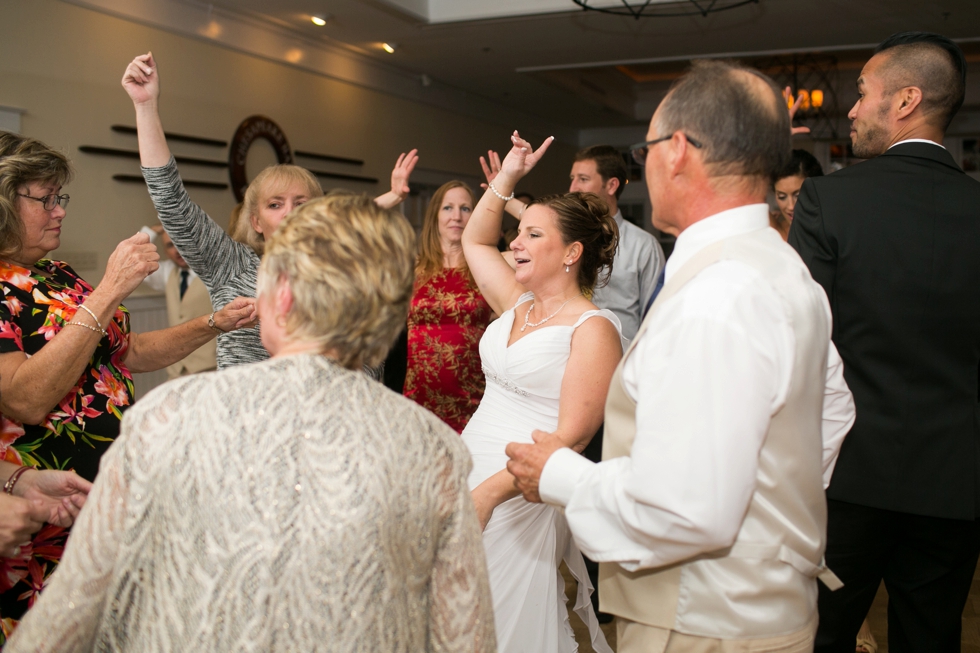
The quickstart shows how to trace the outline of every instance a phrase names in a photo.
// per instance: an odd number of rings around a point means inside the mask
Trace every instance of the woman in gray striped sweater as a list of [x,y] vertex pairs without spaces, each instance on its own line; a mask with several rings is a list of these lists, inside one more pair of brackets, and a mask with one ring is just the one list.
[[[242,209],[242,218],[252,227],[245,243],[235,241],[197,205],[191,201],[183,186],[174,160],[167,144],[158,110],[159,74],[151,52],[137,57],[128,65],[121,83],[134,103],[142,171],[161,223],[183,257],[208,288],[214,307],[220,309],[237,296],[254,297],[258,268],[266,234],[271,234],[288,213],[308,200],[323,194],[318,182],[308,171],[293,165],[272,166],[260,173],[250,185]],[[217,368],[266,360],[270,356],[261,343],[258,326],[220,335],[217,344]],[[392,173],[392,190],[374,199],[379,206],[390,209],[400,203],[409,193],[408,179],[418,159],[416,149],[400,156]]]

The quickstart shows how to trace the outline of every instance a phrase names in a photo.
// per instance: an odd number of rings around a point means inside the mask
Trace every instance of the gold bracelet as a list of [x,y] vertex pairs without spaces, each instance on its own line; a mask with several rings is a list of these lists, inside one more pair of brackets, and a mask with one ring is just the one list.
[[99,333],[104,337],[108,335],[105,331],[84,323],[74,321],[70,321],[64,324],[67,326],[72,325],[86,328],[94,332]]
[[11,495],[13,494],[13,489],[22,474],[28,470],[33,468],[26,466],[22,466],[14,471],[4,485],[3,490],[6,494]]
[[218,334],[224,334],[228,332],[224,331],[217,326],[214,320],[214,316],[217,311],[213,311],[210,315],[207,323],[208,327]]

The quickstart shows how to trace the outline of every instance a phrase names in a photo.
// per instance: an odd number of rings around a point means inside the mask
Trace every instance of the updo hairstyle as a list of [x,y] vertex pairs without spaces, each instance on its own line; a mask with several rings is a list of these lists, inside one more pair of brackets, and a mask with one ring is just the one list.
[[257,283],[259,296],[274,292],[279,282],[288,281],[294,301],[286,320],[286,332],[296,340],[317,343],[322,352],[335,351],[340,364],[350,369],[358,369],[363,365],[374,367],[382,362],[405,323],[414,282],[415,236],[413,228],[399,212],[378,207],[366,194],[332,193],[327,196],[307,202],[286,216],[266,243]]
[[33,182],[52,182],[59,186],[67,185],[73,176],[73,170],[66,156],[35,139],[0,130],[0,258],[7,258],[21,250],[23,238],[23,226],[17,210],[18,194],[24,185]]
[[800,149],[792,150],[789,162],[777,172],[773,179],[773,183],[788,177],[799,176],[805,178],[818,177],[823,176],[824,172],[819,162],[810,152]]
[[615,220],[609,213],[607,205],[597,194],[582,192],[573,192],[568,194],[546,196],[532,201],[531,205],[537,204],[548,207],[557,214],[557,224],[565,246],[578,241],[583,247],[578,274],[578,284],[585,295],[590,296],[595,287],[606,286],[610,277],[619,237],[618,227]]

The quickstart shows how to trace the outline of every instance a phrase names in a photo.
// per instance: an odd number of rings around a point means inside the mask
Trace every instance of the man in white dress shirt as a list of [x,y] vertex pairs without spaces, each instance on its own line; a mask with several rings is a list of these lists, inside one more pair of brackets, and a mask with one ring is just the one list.
[[618,226],[620,238],[609,281],[606,285],[595,289],[593,301],[597,307],[611,310],[621,320],[623,336],[629,340],[634,338],[642,320],[643,311],[664,266],[664,253],[658,241],[649,233],[624,219],[617,202],[627,183],[622,156],[615,148],[604,144],[583,149],[576,154],[570,175],[569,192],[591,192],[597,194],[608,207]]
[[825,294],[795,253],[769,226],[765,197],[770,177],[790,155],[790,125],[776,85],[758,72],[719,62],[700,62],[674,86],[652,119],[647,142],[637,147],[645,164],[655,227],[678,236],[663,285],[613,379],[606,404],[603,463],[593,464],[538,432],[535,445],[508,445],[509,468],[526,498],[562,505],[581,551],[603,563],[599,590],[604,611],[617,615],[619,652],[729,651],[736,639],[740,651],[811,651],[816,624],[817,577],[836,587],[840,582],[821,564],[826,535],[825,484],[829,479],[843,438],[854,419],[853,401],[842,375],[841,361],[830,341],[831,317]]

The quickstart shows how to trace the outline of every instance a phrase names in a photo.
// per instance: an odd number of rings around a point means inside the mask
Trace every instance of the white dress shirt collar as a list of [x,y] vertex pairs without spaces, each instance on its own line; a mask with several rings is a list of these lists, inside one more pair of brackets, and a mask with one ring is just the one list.
[[947,149],[943,145],[934,141],[926,139],[913,138],[900,141],[890,146],[888,149],[890,149],[898,145],[909,143],[925,143],[935,145],[944,149]]
[[674,273],[701,250],[721,240],[746,233],[769,226],[769,204],[760,203],[738,207],[721,212],[699,221],[685,229],[677,238],[673,252],[667,262],[665,270],[665,283],[669,281]]
[[622,214],[621,210],[617,209],[617,211],[613,217],[617,224],[617,226],[621,233],[623,226],[624,218]]

